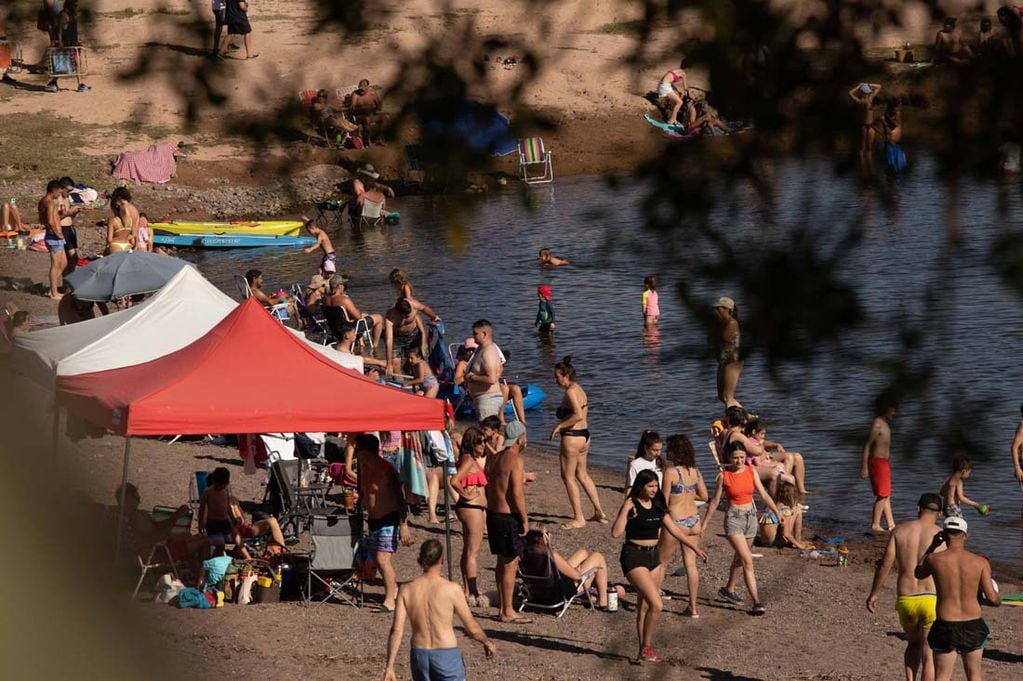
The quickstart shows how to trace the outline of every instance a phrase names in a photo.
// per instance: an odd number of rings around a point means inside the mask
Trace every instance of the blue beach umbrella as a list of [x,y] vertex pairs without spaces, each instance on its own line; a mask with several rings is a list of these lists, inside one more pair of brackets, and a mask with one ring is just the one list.
[[186,261],[160,254],[136,251],[114,253],[94,261],[63,278],[67,285],[73,288],[75,297],[82,301],[103,302],[128,296],[155,292],[161,288],[181,269],[190,265]]

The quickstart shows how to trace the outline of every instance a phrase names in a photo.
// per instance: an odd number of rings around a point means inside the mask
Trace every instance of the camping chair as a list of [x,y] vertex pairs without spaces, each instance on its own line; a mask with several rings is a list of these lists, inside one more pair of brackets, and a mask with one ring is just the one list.
[[[266,308],[276,320],[283,323],[290,319],[287,303],[278,303]],[[242,302],[253,296],[251,288],[245,277],[240,275],[234,275],[233,279],[239,291]]]
[[[552,151],[545,149],[542,137],[533,137],[520,140],[519,145],[520,167],[523,181],[528,184],[548,183],[553,181]],[[531,175],[528,167],[538,165],[544,167],[541,175]]]
[[315,126],[316,135],[306,133],[306,143],[313,144],[322,140],[328,149],[342,146],[348,134],[341,131],[333,131],[328,125],[325,117],[317,113],[312,107],[318,93],[317,89],[309,89],[298,92],[299,100],[310,120],[310,125]]
[[331,484],[301,484],[301,459],[284,460],[279,459],[272,462],[270,466],[270,481],[267,492],[273,513],[277,518],[283,532],[298,537],[306,527],[313,513],[324,509]]
[[23,64],[21,44],[7,39],[0,39],[0,69],[4,69],[8,75],[19,73],[23,70]]
[[527,550],[521,559],[518,569],[518,575],[522,582],[522,601],[517,612],[521,612],[527,607],[555,611],[558,618],[562,617],[572,603],[584,596],[592,610],[595,605],[587,583],[597,572],[597,568],[591,568],[581,574],[581,580],[577,583],[561,574],[557,569],[553,556],[549,537],[544,551]]
[[339,227],[342,225],[342,220],[343,212],[348,204],[348,200],[327,199],[327,200],[317,202],[315,205],[317,212],[316,222],[323,225]]
[[[145,560],[140,553],[137,557],[141,572],[135,588],[131,597],[133,601],[136,597],[149,570],[169,566],[176,579],[180,579],[175,560],[172,555],[167,540],[153,544]],[[193,516],[194,512],[190,511],[180,516],[169,534],[169,538],[175,538],[190,535]],[[155,521],[168,520],[178,509],[163,506],[155,506],[151,515]]]
[[362,210],[359,217],[359,222],[360,226],[377,226],[383,223],[386,217],[383,211],[384,201],[374,201],[364,197],[363,198]]
[[202,496],[205,491],[207,484],[208,471],[196,471],[189,478],[189,506],[197,511],[201,501]]
[[47,71],[47,75],[54,79],[65,77],[77,77],[88,75],[88,62],[85,48],[80,46],[59,48],[55,47],[47,48],[45,56]]
[[309,529],[311,545],[304,600],[307,606],[313,602],[313,580],[316,580],[320,598],[315,605],[320,605],[333,598],[337,599],[354,607],[361,607],[364,599],[363,581],[358,578],[355,559],[359,536],[358,528],[362,525],[355,516],[335,513],[312,515]]
[[366,319],[362,318],[353,322],[344,307],[320,304],[329,331],[336,339],[340,339],[342,335],[342,325],[347,324],[355,325],[356,337],[361,339],[363,346],[368,349],[371,355],[375,350],[372,332]]
[[314,315],[307,305],[302,287],[296,283],[292,288],[292,299],[294,300],[297,312],[303,324],[306,336],[320,345],[327,345],[332,339],[332,334],[324,319]]

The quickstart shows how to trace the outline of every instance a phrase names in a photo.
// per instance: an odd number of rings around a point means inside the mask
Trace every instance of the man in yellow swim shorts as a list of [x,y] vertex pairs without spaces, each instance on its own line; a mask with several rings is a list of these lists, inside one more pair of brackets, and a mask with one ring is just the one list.
[[865,604],[871,613],[875,613],[882,587],[894,563],[898,562],[898,576],[896,610],[901,625],[906,634],[907,647],[904,656],[906,679],[932,681],[935,677],[933,657],[927,642],[928,631],[936,619],[936,590],[933,578],[917,579],[914,575],[916,566],[940,530],[937,521],[942,509],[942,500],[938,494],[924,493],[918,501],[918,516],[916,520],[897,524],[890,535],[884,555],[876,570],[871,591]]

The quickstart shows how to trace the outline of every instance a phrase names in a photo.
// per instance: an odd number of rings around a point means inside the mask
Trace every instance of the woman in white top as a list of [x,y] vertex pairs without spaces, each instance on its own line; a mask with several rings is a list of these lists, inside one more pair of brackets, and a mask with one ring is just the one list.
[[626,482],[626,491],[630,490],[639,472],[643,470],[650,470],[655,473],[660,484],[662,479],[663,461],[662,455],[663,445],[660,435],[652,430],[645,430],[641,436],[635,455],[629,459]]

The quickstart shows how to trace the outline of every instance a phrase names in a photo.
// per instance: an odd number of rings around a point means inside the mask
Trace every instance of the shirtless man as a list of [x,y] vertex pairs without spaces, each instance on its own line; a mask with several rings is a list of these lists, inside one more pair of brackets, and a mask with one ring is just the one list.
[[66,243],[60,219],[57,202],[62,193],[59,180],[53,180],[48,183],[45,194],[38,203],[38,212],[39,222],[46,228],[45,243],[50,255],[49,280],[49,298],[60,301],[61,295],[59,289],[62,283],[63,273],[67,265],[67,256],[65,252]]
[[480,421],[491,415],[500,416],[503,399],[502,391],[499,383],[503,368],[501,351],[494,341],[492,324],[487,319],[480,319],[472,325],[473,337],[478,347],[467,365],[467,370],[464,377],[466,386],[472,399],[475,418]]
[[529,530],[529,521],[526,509],[524,490],[524,468],[520,453],[521,449],[526,443],[526,428],[519,421],[512,421],[505,428],[504,449],[496,454],[489,456],[485,465],[487,509],[486,525],[491,553],[497,557],[496,574],[501,622],[530,623],[530,619],[518,616],[513,605],[513,599],[518,562],[524,546],[524,538]]
[[228,488],[230,481],[230,471],[223,467],[218,467],[211,472],[207,479],[207,486],[201,498],[198,517],[200,532],[204,533],[212,545],[222,545],[226,543],[231,543],[239,547],[242,543],[241,538],[231,519],[230,494]]
[[252,297],[259,301],[264,306],[271,307],[287,300],[287,296],[275,294],[269,295],[262,290],[263,278],[263,273],[259,270],[253,269],[246,272],[245,277],[250,289]]
[[570,264],[569,260],[552,255],[550,249],[546,248],[541,248],[539,252],[539,258],[541,266],[561,266]]
[[[950,517],[944,520],[944,531],[937,533],[915,570],[916,579],[933,578],[937,594],[937,618],[927,638],[934,657],[935,675],[936,681],[950,681],[954,670],[956,652],[962,657],[967,681],[982,681],[982,657],[989,630],[981,615],[979,595],[982,591],[987,604],[997,607],[1001,603],[999,594],[993,583],[988,559],[965,550],[968,526],[964,518]],[[943,543],[947,545],[947,551],[935,552]]]
[[897,562],[898,574],[896,610],[902,627],[906,635],[906,649],[904,655],[904,667],[907,681],[916,681],[918,668],[923,667],[919,677],[923,681],[934,681],[934,666],[931,651],[927,644],[927,635],[936,618],[936,599],[934,582],[932,578],[917,579],[914,575],[914,570],[939,531],[937,523],[942,507],[941,497],[933,493],[925,493],[919,498],[917,519],[900,524],[890,535],[884,555],[875,572],[872,589],[865,604],[869,612],[876,613],[880,593],[891,567]]
[[126,483],[123,488],[118,487],[114,493],[119,509],[124,511],[124,524],[117,529],[124,534],[125,542],[121,546],[127,546],[131,554],[143,555],[155,544],[166,541],[169,552],[175,560],[191,559],[194,576],[200,574],[199,566],[203,557],[207,556],[210,546],[208,539],[202,535],[194,535],[189,531],[178,536],[171,536],[179,519],[189,511],[188,505],[182,505],[165,519],[158,521],[147,513],[139,511],[140,496],[136,487],[130,483]]
[[318,249],[322,249],[323,255],[319,267],[322,276],[329,277],[336,273],[336,253],[331,241],[325,231],[321,228],[311,219],[302,215],[303,222],[310,235],[316,239],[316,243],[307,248],[303,249],[306,254],[311,253]]
[[341,336],[334,345],[334,349],[342,353],[354,355],[361,357],[365,366],[374,368],[365,370],[372,377],[385,373],[388,365],[385,361],[370,357],[364,356],[353,351],[357,340],[356,328],[354,324],[344,323],[340,327]]
[[[860,478],[870,480],[875,499],[873,509],[871,530],[878,533],[892,530],[895,526],[891,508],[891,483],[890,454],[891,436],[890,423],[897,411],[897,404],[892,398],[882,395],[876,401],[876,409],[869,436],[862,453]],[[881,525],[882,513],[888,525],[887,531]]]
[[78,239],[76,230],[73,223],[74,217],[82,211],[82,207],[73,205],[70,197],[71,191],[75,189],[74,181],[69,177],[65,176],[60,179],[61,190],[57,200],[58,213],[65,242],[65,252],[67,263],[63,272],[63,276],[70,274],[77,268],[78,252]]
[[874,118],[874,109],[873,104],[874,100],[881,89],[881,85],[874,83],[860,83],[849,91],[850,98],[863,108],[863,115],[861,123],[861,143],[859,155],[861,163],[869,166],[873,156],[873,148],[877,133]]
[[[1011,447],[1011,457],[1014,468],[1014,474],[1017,481],[1023,483],[1023,420],[1021,420],[1016,430]],[[1021,416],[1023,416],[1023,405],[1021,405]]]
[[381,611],[394,612],[397,595],[397,582],[392,557],[399,545],[410,546],[413,542],[407,519],[407,510],[398,473],[391,464],[381,457],[379,438],[368,434],[360,434],[348,437],[358,463],[359,496],[367,515],[368,532],[366,539],[368,551],[374,556],[385,585],[385,593]]
[[407,357],[408,348],[417,345],[421,348],[424,358],[427,354],[426,349],[426,330],[420,317],[410,302],[405,297],[397,300],[394,306],[388,310],[384,317],[384,334],[386,353],[385,357],[390,371],[395,374],[400,374],[403,365]]
[[359,320],[364,320],[372,333],[374,348],[378,346],[385,325],[383,316],[375,313],[362,313],[347,292],[348,276],[343,274],[330,277],[330,292],[323,300],[324,304],[343,308],[352,324],[354,324]]
[[934,64],[949,63],[964,63],[972,58],[972,51],[964,42],[960,33],[956,27],[957,20],[954,16],[944,19],[943,28],[936,34],[933,59]]
[[496,652],[495,646],[487,637],[473,616],[461,587],[445,579],[441,574],[444,562],[442,545],[437,539],[429,539],[421,546],[418,562],[424,574],[401,587],[388,640],[388,657],[384,677],[385,681],[396,681],[395,662],[404,631],[406,617],[412,622],[412,635],[410,657],[412,679],[466,679],[466,673],[453,628],[453,616],[457,615],[468,635],[482,644],[487,658],[492,657]]

